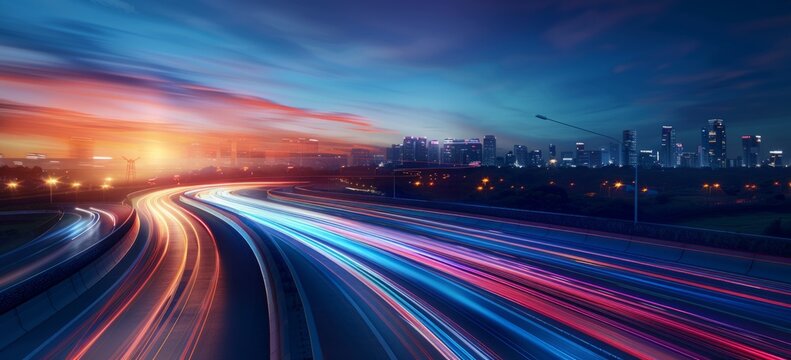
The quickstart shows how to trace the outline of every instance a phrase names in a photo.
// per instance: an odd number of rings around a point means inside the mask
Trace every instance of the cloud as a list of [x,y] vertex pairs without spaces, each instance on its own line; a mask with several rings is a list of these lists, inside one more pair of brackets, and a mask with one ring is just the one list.
[[544,38],[551,44],[557,48],[564,49],[570,49],[587,41],[628,21],[641,16],[645,16],[657,13],[664,9],[664,5],[660,3],[637,3],[639,4],[625,5],[604,9],[589,9],[571,18],[560,21],[555,24],[548,30],[544,34]]

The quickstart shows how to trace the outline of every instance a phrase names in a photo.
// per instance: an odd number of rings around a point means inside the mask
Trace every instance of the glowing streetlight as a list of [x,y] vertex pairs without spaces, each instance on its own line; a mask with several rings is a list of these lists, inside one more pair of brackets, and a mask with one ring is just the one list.
[[490,179],[488,177],[484,177],[481,181],[484,185],[488,183],[489,183]]
[[74,182],[72,182],[71,186],[74,190],[75,192],[75,202],[78,202],[78,196],[79,188],[81,187],[81,183],[76,181]]
[[101,186],[103,197],[103,201],[107,200],[106,199],[106,193],[107,191],[110,187],[110,185],[106,183],[102,184]]
[[58,184],[58,180],[59,179],[50,177],[45,180],[45,183],[49,186],[50,200],[51,205],[53,202],[53,191],[54,187]]
[[[544,115],[539,115],[534,116],[537,118],[542,120],[549,121],[579,130],[602,137],[609,139],[613,141],[623,147],[623,143],[617,139],[613,137],[597,132],[566,123],[555,120]],[[638,181],[638,170],[639,164],[635,164],[634,169],[634,221],[635,225],[638,221],[638,188],[639,190]]]
[[6,182],[6,187],[10,190],[12,191],[17,189],[19,185],[19,183],[15,181],[11,181],[7,183]]

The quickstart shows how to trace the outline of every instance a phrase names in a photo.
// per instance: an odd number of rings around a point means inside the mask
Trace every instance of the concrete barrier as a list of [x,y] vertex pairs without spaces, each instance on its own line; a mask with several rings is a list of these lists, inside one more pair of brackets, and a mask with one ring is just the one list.
[[[107,250],[97,254],[91,254],[95,257],[81,268],[56,283],[50,285],[41,292],[25,299],[20,303],[4,312],[0,316],[0,349],[4,348],[28,332],[48,319],[58,311],[65,307],[86,291],[114,268],[128,252],[137,237],[140,226],[135,214],[133,211],[126,220],[129,226],[122,226],[104,240],[112,242]],[[25,288],[31,291],[35,288]],[[46,279],[53,279],[53,277],[46,277]],[[107,259],[112,259],[108,264]]]

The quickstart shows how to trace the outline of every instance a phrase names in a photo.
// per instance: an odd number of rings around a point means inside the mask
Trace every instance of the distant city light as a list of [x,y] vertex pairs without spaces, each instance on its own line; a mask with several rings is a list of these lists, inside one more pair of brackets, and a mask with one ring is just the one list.
[[109,156],[93,156],[93,160],[112,160],[113,158]]
[[7,188],[11,190],[18,188],[19,184],[19,183],[15,181],[11,181],[7,183],[6,184]]

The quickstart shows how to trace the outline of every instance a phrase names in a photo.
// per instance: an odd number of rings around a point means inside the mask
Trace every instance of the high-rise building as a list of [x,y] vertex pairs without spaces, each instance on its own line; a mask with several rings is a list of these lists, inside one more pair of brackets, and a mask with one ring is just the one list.
[[474,138],[470,139],[446,139],[443,141],[442,156],[442,163],[452,165],[473,165],[476,163],[480,163],[482,159],[482,145],[479,138]]
[[411,136],[408,136],[403,139],[401,150],[401,161],[404,163],[414,163],[416,160],[416,144],[419,138]]
[[390,148],[387,149],[386,157],[388,162],[394,165],[402,165],[402,144],[392,144]]
[[508,151],[505,155],[504,160],[505,166],[512,167],[515,165],[515,157],[513,151]]
[[647,149],[639,150],[639,167],[649,169],[657,165],[658,161],[658,157],[654,150]]
[[781,150],[773,150],[769,151],[769,157],[767,160],[767,165],[771,167],[782,167],[783,165],[783,151]]
[[622,155],[621,160],[623,166],[636,166],[638,163],[637,140],[636,134],[636,130],[624,130],[622,140]]
[[542,155],[542,151],[539,149],[535,149],[530,152],[529,161],[530,166],[539,167],[544,166],[544,163]]
[[620,166],[621,166],[621,152],[620,145],[616,143],[610,143],[609,145],[610,149],[609,154],[609,165]]
[[592,168],[597,168],[602,166],[605,161],[605,157],[607,153],[602,149],[600,150],[595,150],[587,151],[587,156],[589,161],[588,166]]
[[683,152],[680,157],[679,167],[686,168],[696,168],[700,167],[700,162],[698,158],[698,153],[692,152]]
[[371,166],[373,163],[373,156],[370,150],[366,149],[358,148],[352,148],[350,151],[350,159],[349,165],[354,167]]
[[743,166],[750,168],[757,167],[760,163],[760,147],[762,139],[761,135],[741,135],[743,155],[742,153]]
[[582,142],[576,142],[576,166],[590,166],[590,153],[585,150],[585,144]]
[[562,167],[571,167],[574,163],[574,152],[568,151],[562,151],[560,155],[560,160],[559,162]]
[[556,160],[557,156],[556,147],[554,144],[550,144],[549,147],[549,160]]
[[529,162],[529,151],[526,145],[514,145],[513,150],[515,160],[514,167],[524,167],[528,166]]
[[430,140],[428,146],[428,162],[431,164],[439,164],[440,162],[441,148],[439,140]]
[[676,138],[675,129],[671,126],[665,124],[662,128],[661,136],[660,153],[661,165],[668,168],[677,167],[676,148],[675,150],[676,142]]
[[727,153],[726,134],[724,122],[722,119],[710,119],[708,122],[708,154],[709,166],[713,168],[726,168]]
[[684,147],[682,143],[676,143],[674,147],[674,153],[675,151],[674,157],[675,165],[676,167],[680,166],[680,162],[681,154],[684,153]]
[[483,141],[483,156],[482,165],[487,166],[496,166],[496,139],[494,135],[485,135]]
[[428,143],[426,137],[418,137],[415,143],[415,162],[424,166],[428,163],[428,155],[429,157],[428,148]]
[[425,165],[428,161],[428,146],[427,139],[423,137],[408,136],[403,138],[402,147],[402,163],[409,163],[412,165]]
[[701,139],[700,144],[698,147],[698,153],[699,167],[709,167],[708,154],[708,129],[704,126],[700,131],[700,135]]

